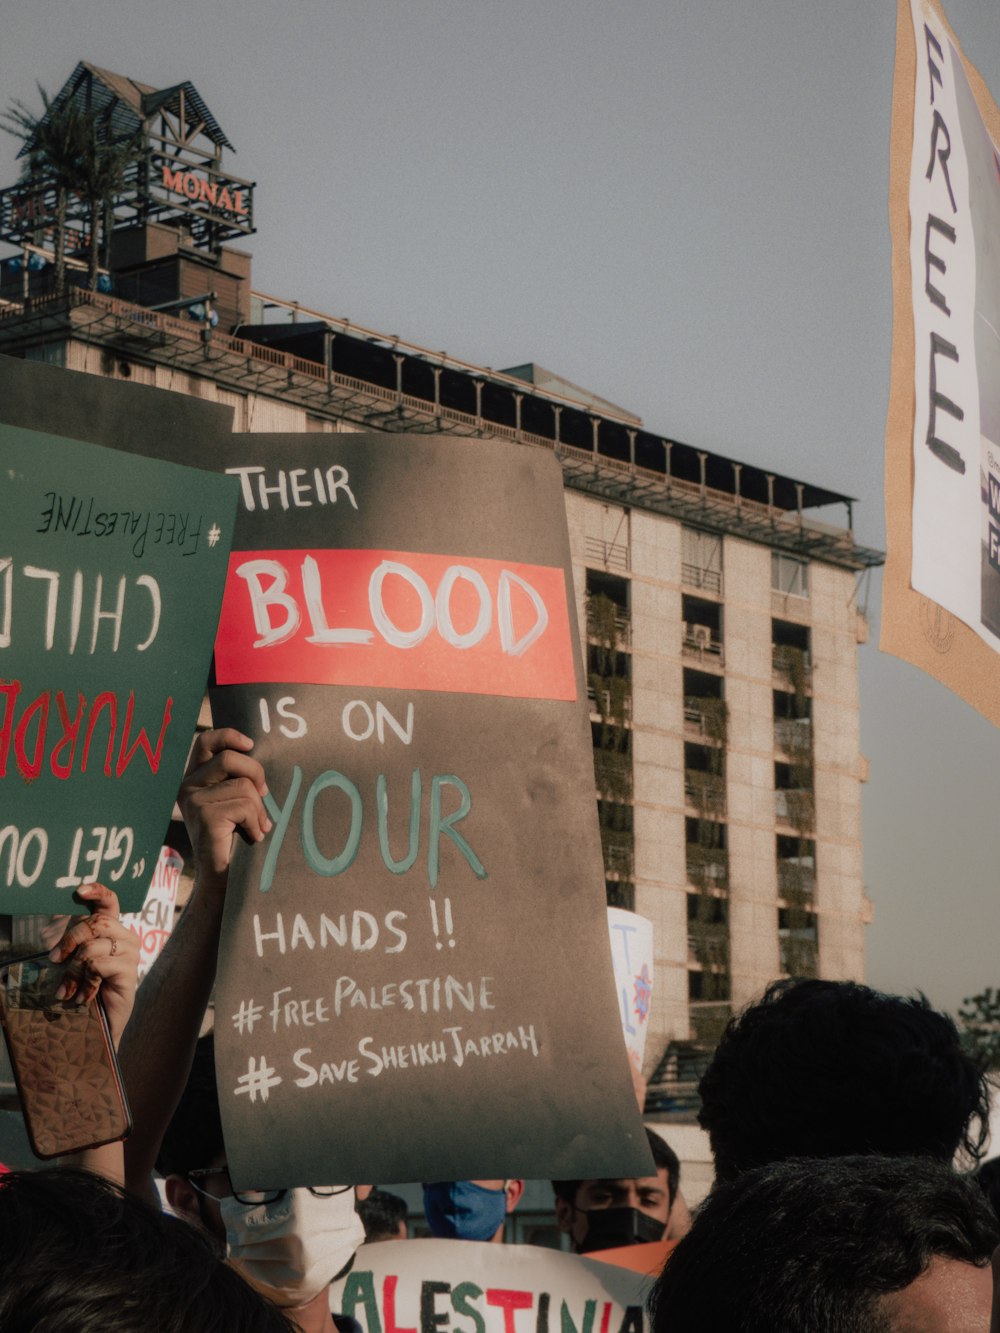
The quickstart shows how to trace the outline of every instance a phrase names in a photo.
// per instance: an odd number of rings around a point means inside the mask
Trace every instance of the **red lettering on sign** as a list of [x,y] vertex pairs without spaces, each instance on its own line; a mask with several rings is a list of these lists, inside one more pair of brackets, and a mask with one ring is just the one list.
[[396,1322],[396,1291],[398,1280],[397,1276],[393,1275],[384,1277],[383,1288],[383,1312],[385,1328],[385,1333],[416,1333],[415,1327],[399,1327]]
[[498,1289],[487,1289],[486,1294],[487,1305],[502,1308],[504,1321],[504,1333],[517,1333],[515,1322],[515,1314],[517,1310],[530,1309],[533,1304],[533,1293],[518,1290]]
[[571,700],[577,696],[565,574],[561,568],[476,558],[375,550],[266,550],[231,554],[216,647],[216,673],[218,684],[300,682]]
[[31,781],[40,775],[47,756],[50,770],[59,779],[68,780],[73,774],[83,717],[88,717],[78,773],[87,773],[95,729],[103,719],[109,728],[103,764],[104,775],[121,778],[141,751],[152,773],[157,774],[161,762],[163,746],[172,714],[173,699],[168,695],[157,718],[159,728],[155,745],[144,726],[138,726],[133,737],[135,694],[131,690],[125,704],[123,726],[118,730],[118,699],[113,691],[100,692],[89,702],[78,692],[75,716],[71,719],[64,692],[55,691],[55,703],[59,718],[60,735],[53,745],[48,730],[53,692],[46,689],[25,705],[20,681],[0,681],[0,778],[6,777],[12,748],[17,771],[24,780]]
[[162,164],[161,169],[162,173],[161,182],[163,188],[175,193],[183,195],[191,201],[205,203],[222,211],[244,215],[248,212],[242,191],[235,190],[231,193],[228,187],[191,172],[186,172],[182,169],[173,170],[166,164]]
[[162,183],[163,187],[177,193],[184,193],[184,188],[183,184],[184,174],[181,170],[171,171],[169,167],[164,164],[162,168]]

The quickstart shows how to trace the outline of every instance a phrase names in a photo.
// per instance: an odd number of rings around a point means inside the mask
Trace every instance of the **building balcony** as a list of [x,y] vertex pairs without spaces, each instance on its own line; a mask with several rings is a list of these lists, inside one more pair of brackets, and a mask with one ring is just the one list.
[[631,876],[634,865],[634,835],[630,832],[602,828],[600,832],[604,865],[607,874],[616,875]]
[[724,738],[724,720],[720,724],[721,708],[721,700],[709,699],[688,696],[684,701],[684,734],[703,742],[721,743]]
[[728,855],[724,848],[707,848],[697,844],[687,843],[686,848],[686,871],[689,883],[700,888],[725,888],[728,884]]
[[596,785],[600,792],[623,796],[630,794],[632,789],[632,761],[630,755],[617,751],[595,749],[593,753]]
[[812,720],[808,718],[775,718],[774,728],[775,748],[790,756],[811,752],[812,746]]
[[688,934],[688,960],[690,966],[704,968],[725,970],[728,961],[729,941],[729,928],[726,922],[710,923],[690,923]]
[[588,688],[588,698],[591,713],[602,719],[621,724],[629,722],[632,716],[632,702],[630,694],[620,696],[609,688],[600,688],[592,684]]
[[721,597],[723,589],[723,577],[721,571],[701,567],[690,563],[682,562],[681,569],[681,580],[683,585],[701,590]]
[[716,1001],[690,1001],[689,1007],[690,1026],[693,1040],[716,1046],[732,1013],[731,1003],[726,999]]
[[607,905],[613,907],[619,907],[629,911],[635,911],[635,887],[633,883],[623,880],[606,882],[606,893]]
[[780,789],[775,791],[775,808],[776,818],[779,822],[790,825],[798,831],[812,831],[815,826],[815,794],[809,789]]
[[726,786],[724,777],[720,774],[688,769],[685,772],[685,796],[687,804],[700,811],[709,812],[721,812],[725,809],[726,799]]
[[805,928],[779,930],[779,966],[785,975],[801,978],[806,977],[816,977],[818,968],[818,941],[816,928],[815,924]]
[[613,612],[603,612],[595,607],[592,601],[587,602],[587,631],[588,639],[602,645],[627,648],[631,641],[631,617],[627,611],[616,607]]
[[794,685],[799,677],[806,689],[812,684],[812,667],[811,654],[807,651],[781,644],[774,644],[772,648],[772,671],[777,683],[786,686],[790,684]]
[[720,638],[713,634],[709,626],[699,624],[685,623],[683,631],[682,652],[684,657],[695,660],[701,665],[717,668],[724,666],[724,646]]
[[811,862],[798,862],[790,860],[781,860],[777,866],[777,875],[779,896],[787,900],[794,901],[803,897],[812,898],[815,893],[816,882],[815,867]]
[[588,564],[628,572],[630,568],[630,551],[628,543],[618,542],[609,542],[588,536],[584,541],[584,555]]

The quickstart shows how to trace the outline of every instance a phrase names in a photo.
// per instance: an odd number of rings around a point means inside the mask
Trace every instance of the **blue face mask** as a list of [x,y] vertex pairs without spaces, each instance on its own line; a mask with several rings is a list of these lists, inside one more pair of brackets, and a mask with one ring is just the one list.
[[489,1242],[503,1223],[506,1213],[506,1190],[488,1189],[468,1181],[453,1182],[435,1182],[424,1186],[424,1209],[431,1234],[436,1237]]

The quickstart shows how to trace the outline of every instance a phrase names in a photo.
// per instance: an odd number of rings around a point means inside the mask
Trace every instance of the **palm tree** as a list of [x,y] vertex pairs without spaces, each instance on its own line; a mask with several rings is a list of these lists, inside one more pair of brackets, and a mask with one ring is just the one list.
[[55,289],[60,295],[65,289],[65,260],[69,195],[74,192],[89,205],[89,288],[97,287],[102,231],[106,243],[112,204],[123,186],[129,166],[139,157],[142,145],[139,130],[124,140],[109,139],[110,126],[105,113],[83,107],[72,95],[51,99],[40,83],[37,87],[44,107],[40,116],[18,100],[0,117],[0,127],[21,140],[28,154],[22,175],[38,189],[53,188],[56,196],[55,219]]
[[124,186],[129,169],[142,152],[142,138],[139,130],[122,140],[112,141],[107,134],[108,125],[92,115],[87,121],[87,133],[78,176],[78,192],[87,203],[89,212],[88,285],[91,291],[97,287],[101,245],[107,250],[114,202]]
[[7,132],[22,140],[28,154],[21,177],[41,188],[51,186],[56,192],[55,226],[55,288],[59,295],[65,290],[66,215],[70,191],[77,185],[80,161],[85,148],[86,138],[83,113],[71,98],[52,100],[40,83],[38,89],[43,105],[43,114],[37,115],[17,99],[4,114],[0,123]]

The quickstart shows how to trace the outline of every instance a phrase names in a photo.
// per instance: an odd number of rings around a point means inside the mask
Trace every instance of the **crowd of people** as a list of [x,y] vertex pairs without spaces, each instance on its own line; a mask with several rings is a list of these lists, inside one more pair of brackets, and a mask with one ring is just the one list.
[[[989,1106],[985,1073],[963,1047],[954,1023],[923,1000],[887,996],[855,983],[808,980],[777,983],[731,1022],[700,1085],[701,1113],[715,1163],[715,1185],[692,1216],[682,1195],[679,1160],[660,1135],[647,1130],[655,1173],[636,1179],[553,1180],[554,1217],[573,1253],[608,1258],[626,1247],[648,1247],[652,1333],[988,1333],[993,1295],[992,1258],[999,1245],[996,1170],[987,1163],[979,1180],[971,1173],[985,1150]],[[350,1270],[360,1245],[408,1238],[407,1203],[382,1187],[344,1186],[237,1191],[230,1180],[216,1084],[212,1034],[200,1035],[212,993],[233,836],[257,843],[267,837],[266,778],[247,737],[227,728],[198,736],[179,797],[197,870],[192,895],[164,949],[138,990],[136,937],[120,922],[116,895],[98,884],[78,891],[85,914],[51,922],[46,939],[52,960],[71,964],[63,1003],[90,1003],[99,990],[134,1117],[129,1139],[84,1151],[56,1167],[7,1173],[0,1184],[0,1329],[114,1333],[298,1329],[302,1333],[356,1333],[354,1320],[331,1310],[330,1284]],[[433,1237],[503,1244],[506,1220],[522,1198],[524,1180],[428,1181],[423,1188],[423,1216]]]

